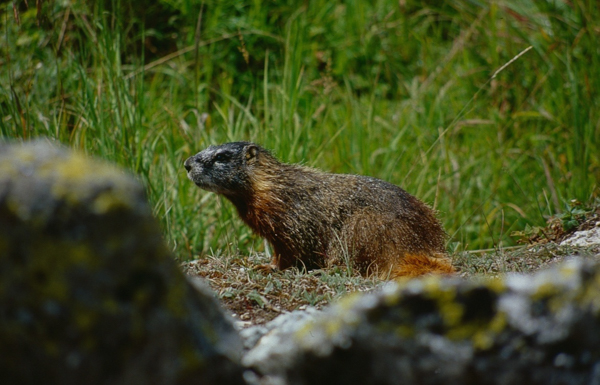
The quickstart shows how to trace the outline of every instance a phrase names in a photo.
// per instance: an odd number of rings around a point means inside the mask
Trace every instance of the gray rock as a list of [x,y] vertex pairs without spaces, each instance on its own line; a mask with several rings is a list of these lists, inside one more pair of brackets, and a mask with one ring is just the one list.
[[240,363],[241,341],[209,292],[198,290],[186,280],[167,249],[139,184],[130,176],[108,165],[41,141],[23,144],[0,144],[0,377],[5,384],[233,384],[243,383]]
[[568,238],[562,241],[560,244],[562,246],[587,247],[600,245],[600,222],[596,222],[595,227],[587,230],[579,231],[575,232]]
[[429,277],[388,285],[381,292],[347,297],[301,327],[279,335],[273,354],[262,353],[268,363],[243,359],[265,380],[261,383],[295,384],[474,384],[585,384],[600,383],[600,266],[588,261],[573,259],[564,264],[531,276],[511,275],[505,278],[481,281],[462,281],[456,278]]
[[261,372],[272,372],[276,369],[268,367],[272,363],[279,365],[278,356],[288,356],[286,353],[288,349],[292,348],[286,338],[302,329],[318,315],[322,312],[313,307],[309,307],[304,310],[298,310],[288,313],[283,314],[264,325],[258,325],[242,330],[240,334],[244,342],[244,347],[249,350],[243,357],[243,364],[248,367],[259,367]]
[[242,330],[240,334],[244,342],[245,349],[249,349],[242,359],[242,363],[256,372],[268,374],[261,377],[252,372],[246,372],[245,378],[250,385],[286,385],[286,380],[278,368],[283,367],[289,367],[294,365],[294,361],[289,361],[282,365],[282,360],[293,360],[297,358],[293,352],[297,347],[291,341],[290,336],[300,331],[317,316],[323,313],[312,306],[304,310],[298,310],[281,315],[264,325],[258,325]]

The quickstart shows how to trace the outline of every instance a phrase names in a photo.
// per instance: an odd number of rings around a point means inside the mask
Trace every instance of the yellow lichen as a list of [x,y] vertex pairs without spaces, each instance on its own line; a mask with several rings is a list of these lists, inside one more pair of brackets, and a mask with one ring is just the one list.
[[[124,186],[132,186],[115,167],[88,159],[85,155],[75,153],[64,157],[57,158],[52,161],[39,164],[30,164],[38,179],[46,179],[52,182],[50,193],[57,199],[63,199],[72,204],[80,203],[91,194],[97,193],[91,189],[94,182],[104,179],[110,179],[113,183],[115,191],[104,192],[94,204],[93,208],[99,213],[103,213],[116,206],[129,206],[133,203],[130,194],[123,191]],[[31,158],[23,161],[31,163],[36,159]],[[27,151],[20,151],[21,155],[30,153]]]
[[32,148],[22,147],[12,147],[15,148],[15,149],[13,157],[15,163],[19,162],[20,163],[33,163],[35,160],[35,153],[30,149]]
[[441,280],[436,277],[430,277],[424,281],[425,287],[425,292],[428,298],[434,300],[438,307],[441,316],[446,326],[451,327],[461,322],[464,312],[464,306],[456,301],[456,288],[451,287],[449,288],[445,288],[441,286]]
[[306,337],[312,336],[313,332],[314,332],[315,322],[314,320],[311,320],[307,322],[300,328],[298,330],[295,334],[296,339],[299,341],[304,341],[308,338]]
[[397,325],[395,329],[395,333],[398,337],[407,339],[409,338],[413,338],[415,334],[415,331],[413,327],[406,324],[399,324],[401,325]]
[[484,331],[480,330],[475,333],[473,337],[473,347],[480,350],[486,350],[492,347],[494,340],[494,335],[488,331]]
[[83,156],[73,154],[64,159],[62,159],[51,166],[48,170],[63,180],[79,180],[85,178],[89,178],[90,171],[94,169],[94,175],[103,169],[96,162],[92,162],[87,158]]
[[460,323],[462,319],[464,312],[464,306],[452,300],[447,302],[438,302],[438,304],[442,318],[446,326],[452,327]]
[[394,290],[392,290],[388,292],[384,292],[382,299],[383,300],[383,304],[387,306],[392,306],[397,305],[400,298],[401,298],[400,291],[398,287],[403,284],[402,280],[398,279],[396,281],[399,286]]
[[483,328],[477,331],[473,336],[473,345],[476,349],[485,350],[491,348],[496,336],[506,328],[507,323],[505,314],[501,313],[497,313],[493,319]]
[[545,282],[537,287],[534,293],[531,294],[531,299],[535,301],[551,297],[562,292],[562,289],[557,286],[555,282]]
[[91,248],[89,244],[83,243],[71,243],[67,245],[64,245],[64,249],[68,251],[68,256],[71,261],[75,264],[84,265],[88,268],[92,266],[96,266],[101,262],[96,258],[94,256],[94,252]]
[[96,316],[93,314],[88,310],[89,311],[79,311],[74,313],[75,321],[79,329],[79,330],[83,331],[90,330],[94,325]]
[[491,278],[487,280],[486,279],[485,286],[492,291],[497,294],[500,294],[506,291],[506,284],[504,280],[497,277],[493,278]]
[[565,264],[559,267],[559,271],[560,275],[566,279],[570,279],[578,275],[579,275],[579,269],[572,265],[568,264]]
[[335,321],[335,322],[332,320],[328,320],[325,325],[325,331],[328,336],[334,336],[338,334],[342,329],[344,325],[340,318]]
[[594,276],[583,289],[579,296],[578,301],[581,306],[590,306],[596,313],[600,312],[600,271],[597,270]]
[[451,328],[445,333],[445,337],[451,340],[463,340],[473,338],[474,336],[479,330],[480,325],[478,325],[471,323],[467,323],[465,324],[459,324]]
[[434,293],[440,290],[441,281],[439,277],[433,276],[427,276],[421,279],[424,287],[424,291],[427,292]]
[[502,312],[497,312],[496,314],[489,324],[488,329],[492,332],[496,333],[497,334],[505,330],[507,323],[506,314]]
[[130,206],[129,202],[125,202],[122,198],[124,197],[116,195],[114,192],[105,192],[96,198],[92,204],[91,209],[98,214],[102,214],[114,210]]
[[102,309],[106,312],[110,314],[114,314],[118,312],[119,310],[119,305],[117,301],[112,297],[104,299],[104,300],[102,304]]
[[488,322],[476,321],[468,323],[460,323],[451,329],[446,333],[446,337],[452,340],[471,340],[474,348],[483,350],[488,349],[492,346],[496,336],[506,328],[506,315],[502,313],[498,313]]

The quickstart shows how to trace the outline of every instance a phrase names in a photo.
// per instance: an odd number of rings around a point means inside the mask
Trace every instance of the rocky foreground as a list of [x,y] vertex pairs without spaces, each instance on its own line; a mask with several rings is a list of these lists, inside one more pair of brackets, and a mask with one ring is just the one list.
[[164,244],[140,185],[130,176],[113,167],[43,141],[23,144],[0,144],[0,358],[0,378],[7,384],[408,384],[600,384],[600,265],[593,261],[575,258],[533,275],[509,275],[503,278],[475,280],[433,277],[391,283],[374,292],[349,296],[321,311],[311,310],[285,314],[265,325],[238,332],[202,283],[190,280],[180,270]]

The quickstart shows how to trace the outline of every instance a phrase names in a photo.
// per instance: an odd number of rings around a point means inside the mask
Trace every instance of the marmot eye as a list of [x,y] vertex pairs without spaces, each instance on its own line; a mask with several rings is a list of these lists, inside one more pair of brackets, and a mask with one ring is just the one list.
[[214,159],[215,162],[223,162],[228,160],[229,159],[229,155],[225,153],[220,153],[216,155]]

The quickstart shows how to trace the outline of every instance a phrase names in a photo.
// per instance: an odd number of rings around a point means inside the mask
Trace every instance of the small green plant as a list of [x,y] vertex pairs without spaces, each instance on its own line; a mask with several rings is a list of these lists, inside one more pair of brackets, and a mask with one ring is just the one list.
[[582,203],[575,199],[569,201],[569,203],[565,205],[565,211],[557,216],[557,218],[560,219],[564,232],[569,232],[577,227],[591,210],[589,207],[585,207]]
[[527,223],[523,230],[513,231],[511,234],[512,237],[516,237],[518,243],[528,243],[533,241],[531,240],[537,240],[541,238],[545,239],[549,239],[544,230],[544,227],[538,226],[531,226]]

